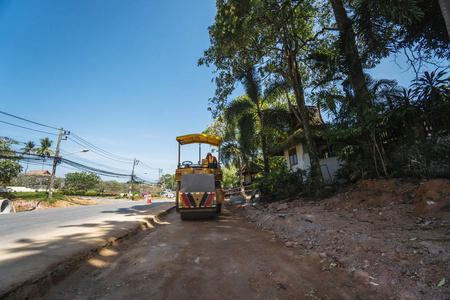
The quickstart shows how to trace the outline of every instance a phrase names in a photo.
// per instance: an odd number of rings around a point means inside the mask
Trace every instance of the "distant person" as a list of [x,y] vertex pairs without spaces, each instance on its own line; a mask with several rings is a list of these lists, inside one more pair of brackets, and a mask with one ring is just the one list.
[[206,159],[208,164],[208,168],[215,169],[217,169],[217,160],[215,156],[211,155],[210,151],[209,153],[207,153]]

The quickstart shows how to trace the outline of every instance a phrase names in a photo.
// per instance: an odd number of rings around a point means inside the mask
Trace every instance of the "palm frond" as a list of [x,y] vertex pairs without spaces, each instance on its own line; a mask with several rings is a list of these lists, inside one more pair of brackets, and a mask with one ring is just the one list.
[[252,68],[248,70],[241,76],[241,81],[244,87],[246,94],[251,100],[253,103],[257,104],[259,100],[259,98],[261,94],[261,87],[259,77],[255,68]]
[[225,110],[225,120],[229,123],[234,122],[232,121],[241,118],[242,114],[254,109],[254,104],[250,99],[249,97],[245,96],[241,96],[237,98],[232,102],[230,104]]
[[240,135],[239,138],[239,143],[244,153],[250,153],[254,152],[255,147],[257,147],[258,143],[255,137],[256,137],[257,128],[256,123],[256,119],[254,114],[246,111],[238,121],[238,126]]
[[283,78],[278,78],[274,80],[268,83],[269,84],[265,87],[264,94],[264,98],[267,102],[271,103],[275,100],[280,98],[283,95],[289,92],[292,88],[290,84]]

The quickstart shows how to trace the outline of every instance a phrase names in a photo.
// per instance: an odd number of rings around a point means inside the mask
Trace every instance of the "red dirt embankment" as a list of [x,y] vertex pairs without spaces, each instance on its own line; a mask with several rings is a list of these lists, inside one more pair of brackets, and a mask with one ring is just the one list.
[[449,266],[450,252],[450,181],[441,179],[416,184],[396,179],[387,181],[365,180],[348,191],[331,198],[317,202],[307,202],[300,200],[290,202],[284,201],[262,205],[238,205],[230,203],[228,209],[245,217],[259,228],[272,231],[285,242],[286,247],[296,247],[300,251],[316,252],[322,258],[323,272],[339,272],[357,282],[364,283],[383,299],[445,299],[450,296],[450,270]]

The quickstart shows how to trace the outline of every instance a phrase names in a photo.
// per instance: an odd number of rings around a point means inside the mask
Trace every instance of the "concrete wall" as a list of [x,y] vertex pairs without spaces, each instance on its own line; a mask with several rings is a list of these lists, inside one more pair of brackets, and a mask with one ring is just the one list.
[[336,178],[336,174],[337,170],[341,168],[341,166],[339,162],[336,157],[329,157],[331,158],[322,159],[320,160],[321,170],[323,175],[324,181],[332,181]]
[[290,165],[289,156],[289,152],[292,148],[285,150],[284,151],[284,157],[287,162],[288,166],[291,170],[295,171],[298,169],[306,170],[305,169],[309,168],[310,164],[309,160],[309,156],[306,152],[306,146],[305,148],[303,144],[296,144],[295,148],[296,148],[298,164],[296,165]]
[[[289,150],[293,148],[284,150],[284,157],[287,162],[288,166],[291,170],[295,171],[299,169],[305,170],[310,167],[310,161],[308,153],[306,153],[306,147],[302,144],[297,144],[296,147],[298,163],[299,164],[290,166],[289,155]],[[331,158],[321,159],[320,162],[321,168],[324,180],[328,182],[333,181],[336,176],[336,172],[341,166],[336,157],[329,157]]]

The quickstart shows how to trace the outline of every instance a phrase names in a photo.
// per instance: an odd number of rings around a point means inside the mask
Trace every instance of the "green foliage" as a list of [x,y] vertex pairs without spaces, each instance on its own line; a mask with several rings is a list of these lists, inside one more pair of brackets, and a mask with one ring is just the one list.
[[146,189],[141,191],[141,193],[143,193],[149,191],[150,191],[152,196],[160,196],[161,194],[161,188],[159,186],[155,185],[147,185]]
[[164,174],[166,175],[162,175],[160,179],[160,183],[164,185],[166,189],[174,190],[176,189],[176,185],[175,174]]
[[[65,199],[65,195],[63,191],[53,191],[52,194],[52,202],[56,201],[57,200],[61,200]],[[48,192],[44,192],[47,193],[47,199],[48,197]]]
[[32,141],[30,141],[26,143],[24,148],[20,149],[23,151],[23,154],[30,154],[34,152],[35,152],[35,143]]
[[[50,176],[33,175],[29,175],[21,173],[16,177],[12,179],[10,184],[13,186],[21,186],[36,189],[43,188],[47,189],[50,183]],[[55,176],[53,189],[60,189],[62,185],[62,178],[56,177]]]
[[[35,143],[32,141],[30,141],[26,143],[25,147],[21,149],[23,152],[23,154],[25,154],[29,155],[35,152]],[[25,170],[25,174],[27,172],[29,163],[29,158],[27,158],[27,166]]]
[[264,197],[264,201],[270,202],[274,202],[287,199],[292,199],[304,192],[307,185],[307,171],[301,170],[295,171],[295,172],[289,169],[284,158],[278,157],[270,157],[270,172],[263,175],[263,177],[257,179],[255,184],[260,190]]
[[[396,176],[412,176],[422,178],[449,177],[450,158],[448,154],[450,145],[450,122],[448,118],[450,111],[450,79],[445,72],[436,72],[426,72],[414,82],[409,90],[398,88],[394,82],[369,80],[369,86],[374,100],[372,108],[365,110],[363,122],[356,122],[354,118],[355,112],[351,105],[351,100],[342,105],[335,122],[328,132],[328,139],[337,154],[344,163],[344,168],[339,174],[351,180],[357,180],[361,178],[374,178]],[[374,141],[369,145],[370,140]]]
[[105,191],[113,193],[123,193],[128,191],[129,185],[129,184],[122,183],[114,180],[110,180],[112,181],[104,181],[103,183],[104,187],[103,191]]
[[11,145],[19,143],[10,139],[4,138],[0,138],[0,183],[3,185],[8,183],[21,172],[22,168],[20,164],[15,161],[21,159],[21,156],[15,154],[15,152],[11,150]]
[[246,163],[249,163],[247,157],[254,161],[258,154],[262,154],[265,173],[269,170],[268,159],[269,146],[274,140],[276,136],[280,135],[289,123],[290,119],[289,111],[284,107],[277,106],[277,101],[281,92],[286,90],[285,84],[275,82],[268,88],[264,90],[261,83],[261,79],[255,69],[251,68],[243,73],[241,77],[242,82],[246,91],[246,95],[236,98],[225,110],[225,121],[230,124],[235,124],[235,126],[228,126],[229,131],[234,130],[235,132],[234,136],[238,136],[239,150],[241,151]]
[[6,159],[2,159],[0,162],[0,181],[2,184],[6,184],[10,182],[12,178],[16,177],[21,171],[22,170],[22,166],[16,162]]
[[237,171],[238,173],[238,168],[232,165],[231,165],[227,167],[222,167],[223,176],[222,185],[225,189],[239,187],[239,176],[236,175]]
[[[267,1],[233,0],[231,1],[218,1],[215,22],[209,28],[211,47],[204,52],[204,57],[199,60],[199,65],[209,65],[214,64],[218,70],[215,80],[216,86],[216,96],[210,99],[211,109],[216,117],[227,104],[227,98],[233,91],[237,81],[241,80],[240,75],[254,65],[258,65],[258,71],[263,78],[271,74],[280,74],[292,84],[301,83],[288,73],[292,62],[307,61],[307,49],[316,48],[325,48],[330,45],[326,41],[334,36],[322,27],[331,28],[330,8],[321,1]],[[315,77],[315,72],[306,68],[301,69],[302,80],[307,80]],[[319,36],[326,37],[325,42],[314,43]],[[252,98],[252,94],[246,89],[247,95]]]
[[[333,1],[343,8],[346,23],[340,28],[340,35],[336,34],[337,15],[333,21],[332,1],[271,1],[231,0],[217,2],[217,12],[214,24],[209,28],[211,45],[199,61],[199,65],[214,65],[217,69],[215,80],[216,86],[215,96],[210,101],[210,108],[215,116],[228,110],[227,127],[234,129],[234,137],[227,145],[224,141],[223,153],[225,162],[248,161],[250,156],[257,157],[271,145],[282,135],[286,135],[287,129],[269,123],[280,118],[274,113],[266,114],[250,105],[253,99],[264,97],[261,86],[253,84],[243,73],[255,66],[256,77],[263,78],[261,84],[269,91],[270,82],[282,76],[289,84],[289,92],[294,91],[295,103],[299,107],[305,103],[305,90],[314,89],[313,101],[334,114],[335,119],[326,137],[345,164],[342,174],[351,179],[388,177],[408,174],[420,177],[446,176],[443,171],[448,170],[448,153],[450,104],[449,81],[444,72],[426,72],[407,90],[399,88],[394,81],[382,80],[377,81],[363,77],[363,70],[376,66],[381,58],[405,50],[409,53],[410,63],[415,70],[421,65],[416,63],[435,59],[448,59],[450,41],[437,0],[427,1],[414,0],[402,1],[369,0],[345,1]],[[245,84],[246,96],[229,103],[228,99],[238,82]],[[310,129],[305,128],[312,165],[317,169],[317,163],[313,156],[312,135]],[[357,44],[344,47],[350,39]]]
[[52,146],[53,142],[47,137],[45,138],[41,138],[40,141],[40,147],[35,150],[35,153],[40,156],[43,157],[43,165],[44,167],[45,159],[46,157],[50,157],[55,154],[55,152],[49,148]]
[[[48,201],[49,197],[48,196],[48,192],[44,191],[40,192],[24,192],[4,193],[0,193],[0,196],[11,200],[20,198],[21,199],[25,200],[44,201]],[[52,199],[53,200],[61,200],[65,198],[64,193],[60,191],[53,192]]]
[[430,179],[435,178],[450,178],[450,159],[449,155],[450,151],[450,137],[422,136],[417,138],[414,142],[405,142],[399,145],[398,149],[392,155],[393,164],[394,164],[398,167],[394,169],[394,175],[397,177],[414,177]]
[[83,194],[86,196],[97,196],[99,193],[96,191],[91,191],[93,190],[89,191],[88,191]]
[[77,172],[73,173],[69,173],[65,175],[65,180],[64,189],[72,191],[86,191],[95,189],[98,184],[102,182],[101,178],[97,175],[92,173],[82,172]]

